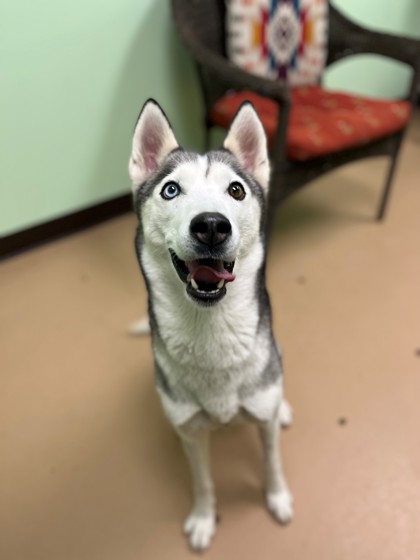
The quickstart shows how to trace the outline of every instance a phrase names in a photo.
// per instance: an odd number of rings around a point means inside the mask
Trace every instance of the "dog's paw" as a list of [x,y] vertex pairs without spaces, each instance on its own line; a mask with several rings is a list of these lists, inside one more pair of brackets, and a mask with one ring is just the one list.
[[278,521],[282,523],[286,523],[290,522],[293,516],[293,498],[288,490],[284,490],[276,493],[267,493],[267,506],[269,510]]
[[145,336],[150,334],[150,325],[148,316],[146,316],[134,322],[129,326],[128,330],[128,334],[132,335],[133,336]]
[[293,411],[291,406],[287,400],[283,399],[280,406],[280,426],[283,428],[287,428],[291,426],[293,418]]
[[196,514],[193,512],[186,520],[184,526],[184,531],[188,536],[191,547],[195,550],[204,550],[210,545],[212,537],[214,536],[216,528],[216,520],[214,514],[205,516]]

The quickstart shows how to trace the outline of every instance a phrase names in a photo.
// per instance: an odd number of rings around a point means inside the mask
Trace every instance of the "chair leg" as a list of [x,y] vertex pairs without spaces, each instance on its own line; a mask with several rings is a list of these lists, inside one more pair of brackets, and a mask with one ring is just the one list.
[[388,205],[392,185],[397,163],[401,142],[401,138],[397,144],[394,152],[392,156],[383,192],[377,216],[377,221],[381,221],[384,219]]

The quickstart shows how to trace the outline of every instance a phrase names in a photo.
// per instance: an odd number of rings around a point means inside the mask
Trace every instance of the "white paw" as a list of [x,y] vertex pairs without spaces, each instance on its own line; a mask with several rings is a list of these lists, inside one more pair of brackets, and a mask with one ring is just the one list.
[[202,550],[207,548],[210,544],[212,538],[215,533],[216,525],[216,520],[214,514],[205,516],[192,513],[185,522],[184,527],[184,531],[189,537],[190,546],[195,550]]
[[280,492],[267,494],[267,505],[269,510],[279,522],[283,523],[287,523],[292,520],[293,514],[293,498],[288,489]]
[[150,327],[149,320],[148,316],[146,316],[139,320],[138,320],[130,325],[128,329],[128,333],[133,336],[142,336],[149,335],[150,333]]
[[289,427],[292,423],[293,415],[293,411],[291,406],[287,400],[283,399],[280,406],[280,423],[281,427],[285,428]]

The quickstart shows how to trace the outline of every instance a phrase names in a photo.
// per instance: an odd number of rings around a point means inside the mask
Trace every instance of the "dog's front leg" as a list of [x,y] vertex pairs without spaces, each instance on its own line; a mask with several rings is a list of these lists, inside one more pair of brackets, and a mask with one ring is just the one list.
[[190,430],[180,428],[178,432],[181,438],[182,444],[190,464],[193,481],[193,495],[194,503],[192,511],[184,525],[184,531],[189,537],[189,541],[192,547],[197,550],[201,550],[208,547],[215,532],[216,525],[215,500],[213,485],[210,469],[209,436],[209,429],[203,428],[195,433],[191,434]]
[[283,472],[280,451],[280,435],[281,429],[279,429],[279,410],[271,420],[265,422],[261,422],[259,428],[263,445],[264,455],[265,487],[267,504],[268,508],[277,520],[283,523],[287,523],[292,519],[293,513],[293,498],[289,491]]

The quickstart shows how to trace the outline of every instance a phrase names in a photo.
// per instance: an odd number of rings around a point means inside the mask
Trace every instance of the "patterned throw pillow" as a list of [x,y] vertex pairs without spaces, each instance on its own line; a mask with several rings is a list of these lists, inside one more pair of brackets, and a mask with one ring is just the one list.
[[291,86],[299,86],[313,84],[318,81],[325,65],[327,50],[328,20],[328,0],[227,0],[227,19],[226,24],[227,38],[227,51],[230,60],[245,70],[258,75],[286,81]]

